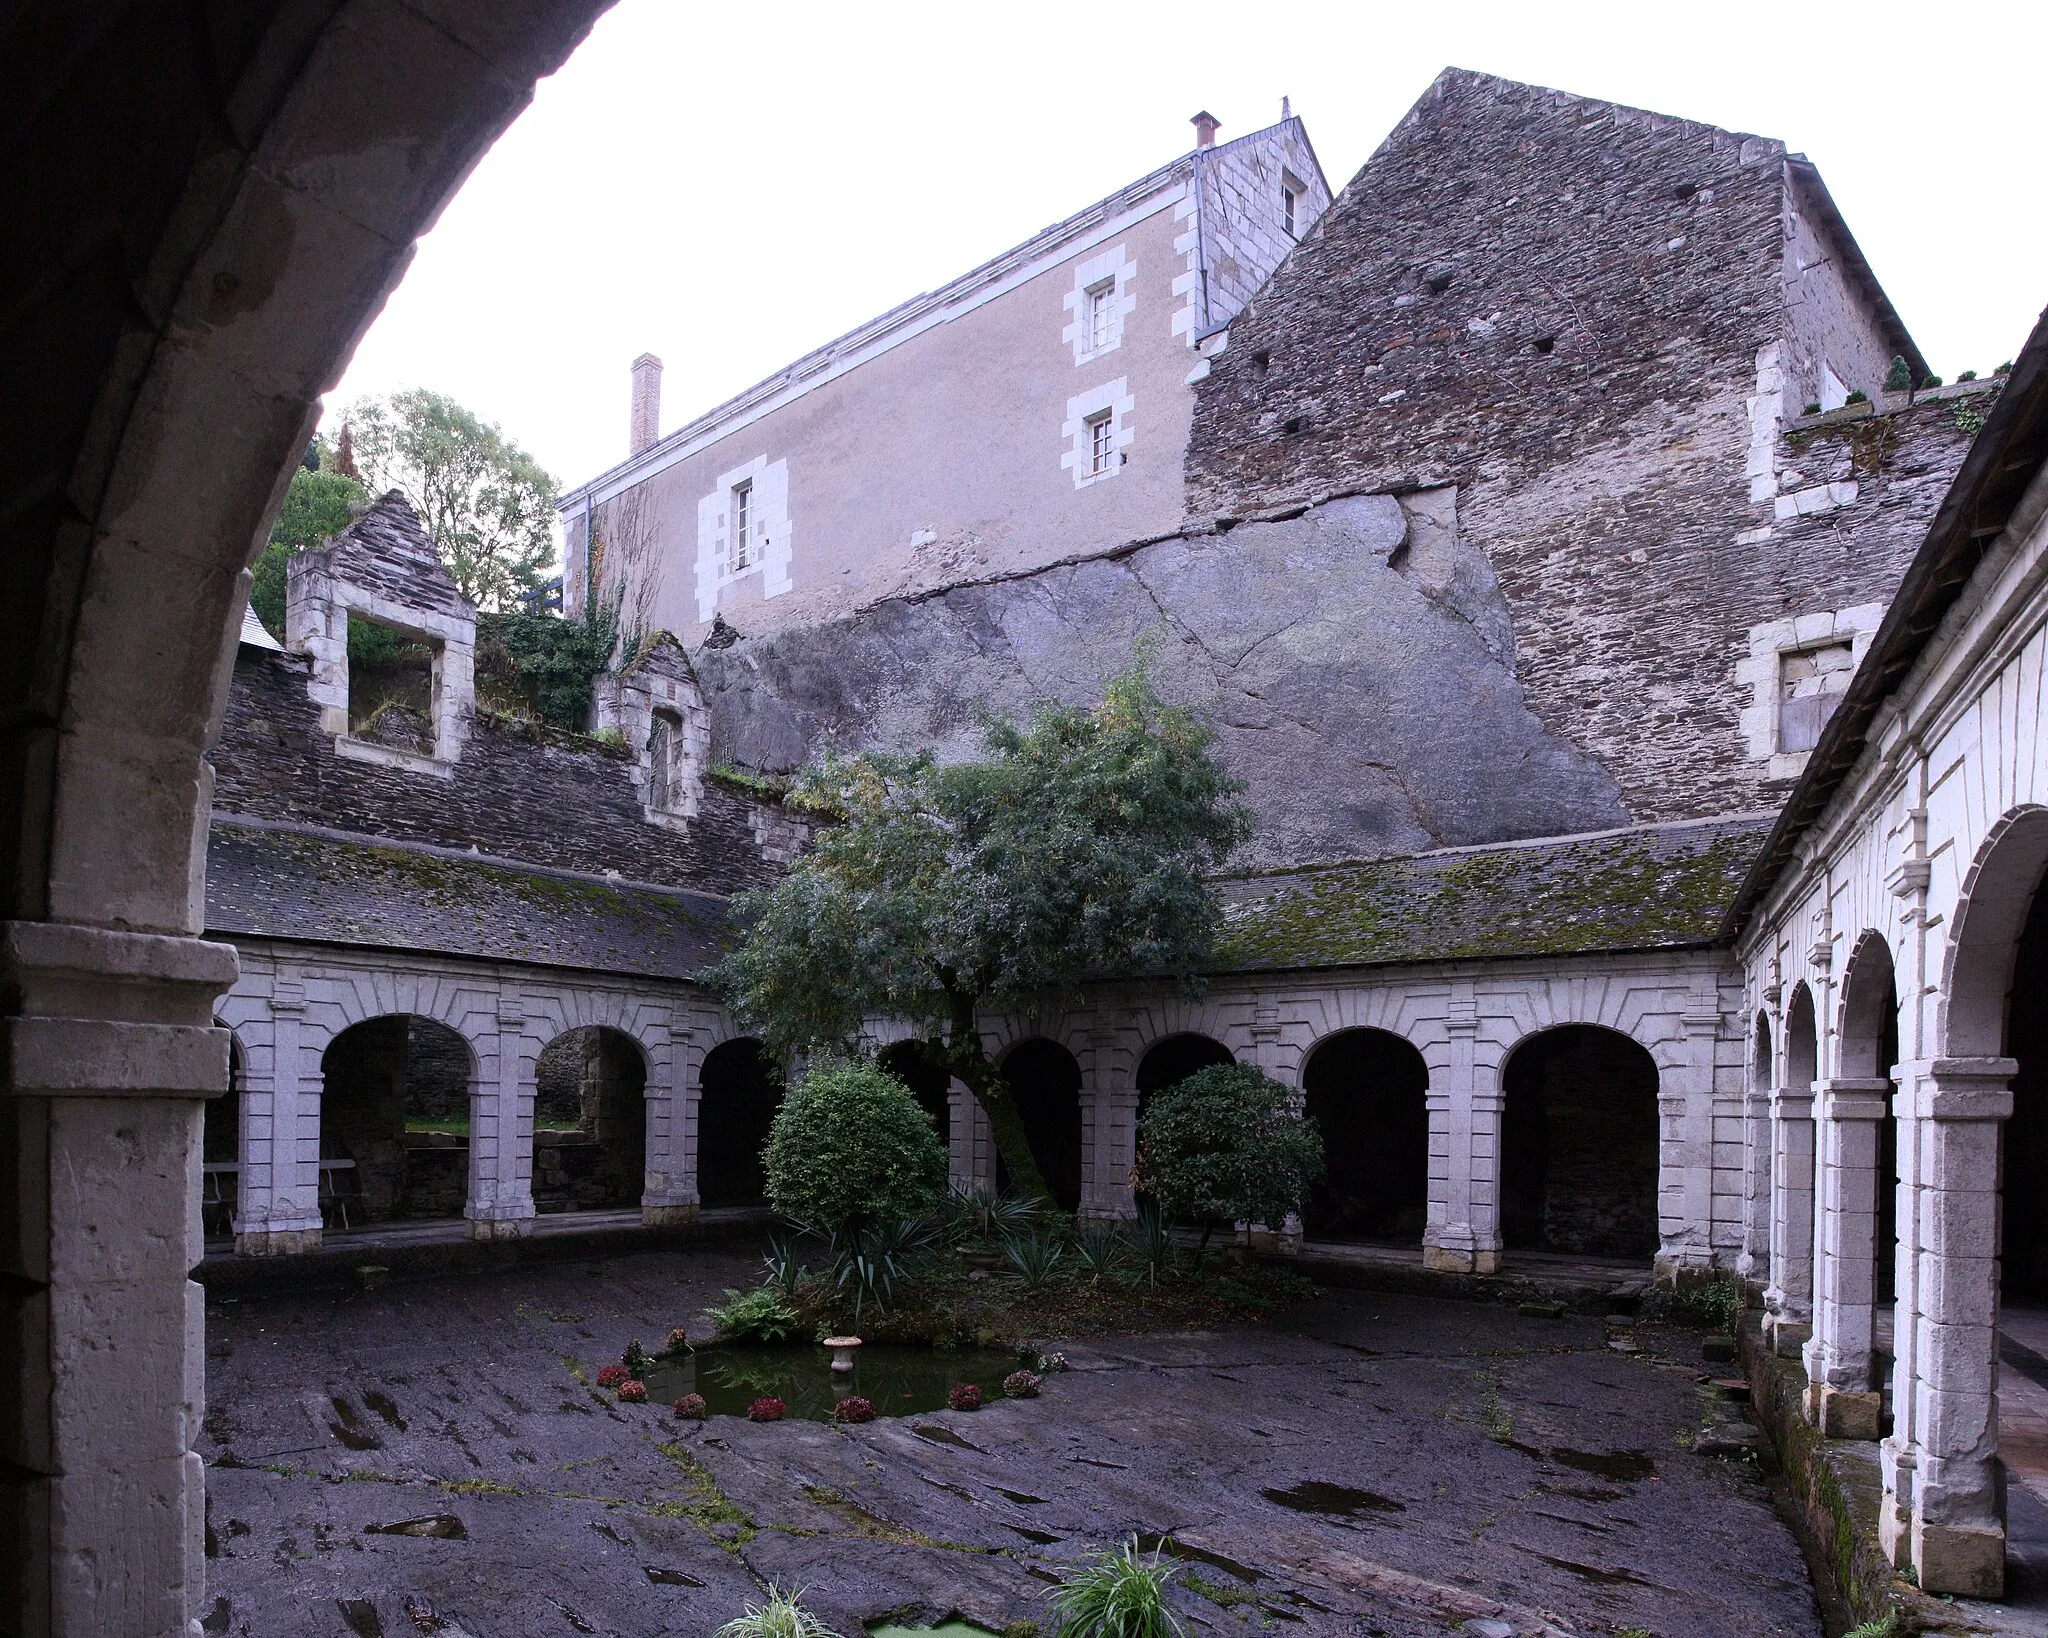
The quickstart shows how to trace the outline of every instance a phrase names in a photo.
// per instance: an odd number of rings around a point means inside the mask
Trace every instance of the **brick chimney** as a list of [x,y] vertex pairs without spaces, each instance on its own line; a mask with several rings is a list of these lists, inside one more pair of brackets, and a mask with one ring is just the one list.
[[658,440],[660,412],[661,359],[645,352],[633,361],[629,444],[629,454],[636,454]]
[[1214,116],[1206,111],[1202,111],[1191,117],[1191,122],[1196,128],[1198,149],[1206,149],[1214,146],[1216,133],[1221,122]]

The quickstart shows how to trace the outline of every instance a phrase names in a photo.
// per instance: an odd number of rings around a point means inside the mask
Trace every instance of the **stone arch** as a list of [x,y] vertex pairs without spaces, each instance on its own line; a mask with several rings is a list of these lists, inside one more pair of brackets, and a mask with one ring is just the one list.
[[767,1205],[765,1169],[762,1153],[784,1092],[784,1074],[761,1041],[745,1035],[725,1037],[707,1053],[698,1072],[697,1189],[705,1207],[759,1207]]
[[1769,1013],[1759,1008],[1751,1034],[1750,1089],[1753,1094],[1767,1096],[1776,1086],[1776,1068],[1773,1053],[1773,1035]]
[[543,1214],[580,1210],[617,1210],[641,1205],[648,1163],[649,1069],[647,1048],[632,1034],[608,1024],[577,1024],[559,1032],[541,1047],[534,1064],[532,1195],[536,1211]]
[[[1076,1056],[1062,1042],[1047,1036],[1033,1036],[1014,1043],[1004,1053],[999,1064],[1023,1122],[1030,1150],[1055,1203],[1068,1212],[1078,1210],[1082,1192],[1082,1072]],[[1007,1187],[1008,1179],[998,1157],[998,1187]]]
[[1305,1233],[1317,1239],[1349,1239],[1419,1244],[1427,1221],[1429,1125],[1427,1102],[1429,1070],[1421,1052],[1406,1038],[1379,1028],[1350,1028],[1325,1035],[1310,1048],[1300,1073],[1306,1115],[1317,1124],[1325,1146],[1325,1172],[1311,1191],[1302,1214]]
[[877,1066],[904,1082],[933,1124],[942,1147],[950,1154],[952,1141],[952,1075],[944,1066],[934,1061],[928,1049],[922,1042],[906,1037],[882,1048],[876,1055]]
[[1159,1035],[1146,1045],[1136,1067],[1135,1080],[1141,1114],[1151,1095],[1179,1082],[1200,1069],[1235,1062],[1235,1056],[1225,1044],[1212,1035],[1190,1029]]
[[1885,1110],[1876,1122],[1876,1151],[1869,1198],[1858,1198],[1853,1205],[1869,1212],[1869,1230],[1844,1244],[1844,1255],[1870,1259],[1869,1280],[1874,1302],[1889,1303],[1895,1296],[1898,1240],[1897,1203],[1899,1127],[1892,1099],[1892,1071],[1899,1058],[1899,1010],[1895,966],[1889,945],[1881,934],[1867,930],[1857,941],[1844,973],[1836,1053],[1839,1078],[1844,1082],[1863,1082]]
[[2003,814],[1980,846],[1961,887],[1944,958],[1937,1036],[1944,1057],[1999,1057],[2005,1054],[2010,995],[2022,932],[2048,865],[2048,808],[2030,804]]
[[1634,1037],[1607,1026],[1567,1023],[1532,1033],[1516,1043],[1503,1066],[1501,1229],[1507,1247],[1617,1257],[1648,1257],[1658,1249],[1659,1067],[1651,1052]]
[[419,1013],[395,1012],[364,1018],[333,1034],[321,1049],[320,1158],[333,1195],[344,1201],[349,1226],[399,1219],[460,1218],[471,1195],[471,1121],[478,1090],[478,1058],[469,1040],[452,1027]]
[[1811,989],[1802,981],[1795,985],[1787,1005],[1784,1037],[1784,1086],[1803,1095],[1809,1093],[1818,1073],[1818,1039],[1816,1010]]

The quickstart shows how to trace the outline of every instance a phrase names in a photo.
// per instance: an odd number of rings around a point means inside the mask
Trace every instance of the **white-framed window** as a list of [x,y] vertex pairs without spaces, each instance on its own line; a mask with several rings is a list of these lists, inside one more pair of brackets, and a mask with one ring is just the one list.
[[1069,399],[1062,434],[1067,446],[1061,458],[1061,467],[1071,472],[1076,489],[1115,477],[1125,464],[1133,437],[1132,417],[1135,403],[1125,378],[1119,378]]
[[1293,187],[1283,184],[1281,192],[1282,196],[1282,214],[1284,231],[1291,237],[1298,237],[1298,193]]
[[708,624],[720,608],[721,594],[745,581],[759,580],[761,598],[772,598],[792,589],[792,527],[789,512],[789,463],[759,456],[720,475],[711,491],[699,499],[696,569],[696,598],[699,620]]
[[1137,307],[1134,286],[1136,267],[1120,245],[1074,264],[1074,283],[1062,299],[1069,319],[1061,338],[1070,345],[1075,364],[1080,365],[1120,347],[1127,320]]
[[730,492],[730,573],[735,575],[745,572],[753,560],[753,485],[750,479],[732,486]]

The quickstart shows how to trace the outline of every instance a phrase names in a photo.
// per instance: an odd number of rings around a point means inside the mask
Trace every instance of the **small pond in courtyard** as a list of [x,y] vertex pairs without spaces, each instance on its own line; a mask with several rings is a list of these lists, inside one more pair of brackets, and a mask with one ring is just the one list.
[[837,1373],[830,1370],[830,1351],[818,1345],[776,1346],[741,1344],[713,1344],[651,1361],[644,1378],[649,1402],[666,1405],[692,1391],[705,1398],[710,1414],[744,1417],[752,1401],[765,1396],[783,1400],[791,1417],[828,1421],[840,1399],[855,1394],[869,1399],[884,1417],[946,1410],[950,1390],[959,1383],[979,1386],[985,1404],[1003,1398],[1002,1380],[1021,1366],[1012,1351],[980,1348],[944,1350],[906,1345],[868,1344],[856,1351],[854,1371]]

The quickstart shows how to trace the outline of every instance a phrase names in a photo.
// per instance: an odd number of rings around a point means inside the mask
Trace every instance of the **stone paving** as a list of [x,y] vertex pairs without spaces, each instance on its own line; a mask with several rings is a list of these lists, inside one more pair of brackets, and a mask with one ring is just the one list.
[[710,1633],[767,1580],[807,1586],[818,1613],[848,1637],[885,1615],[916,1623],[956,1612],[993,1629],[1048,1616],[1042,1595],[1065,1563],[1126,1536],[1169,1533],[1189,1559],[1181,1607],[1193,1633],[1492,1634],[1816,1635],[1822,1630],[1805,1565],[1752,1462],[1693,1450],[1735,1446],[1690,1334],[1639,1327],[1640,1353],[1615,1352],[1598,1317],[1541,1318],[1483,1304],[1370,1292],[1331,1293],[1258,1330],[1062,1341],[1073,1370],[1048,1379],[1042,1398],[843,1428],[805,1422],[678,1424],[664,1406],[625,1406],[585,1384],[634,1337],[658,1347],[668,1328],[753,1273],[749,1258],[704,1250],[399,1285],[378,1291],[216,1300],[209,1315],[209,1634],[476,1638]]

